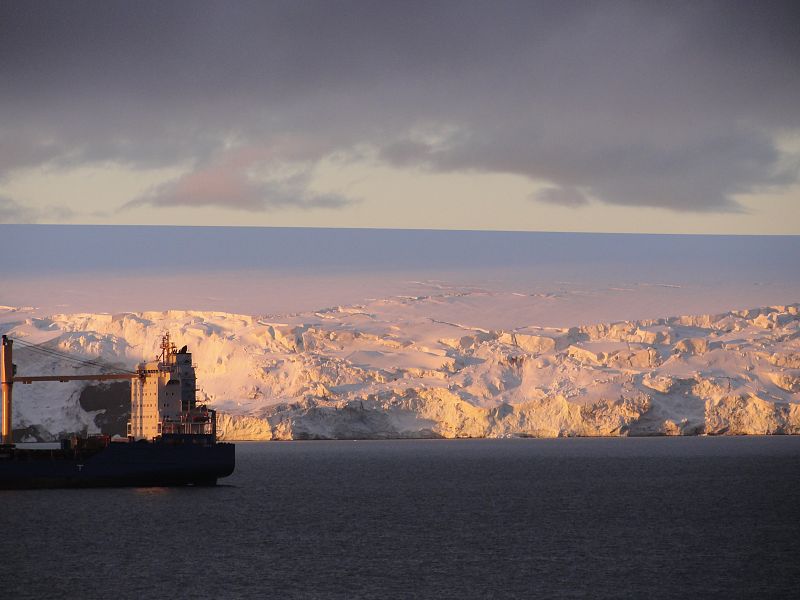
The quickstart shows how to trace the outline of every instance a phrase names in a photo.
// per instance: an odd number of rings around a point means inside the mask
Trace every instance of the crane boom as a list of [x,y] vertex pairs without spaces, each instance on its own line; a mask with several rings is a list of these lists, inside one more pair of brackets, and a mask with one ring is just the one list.
[[12,383],[18,383],[29,384],[33,382],[50,381],[56,381],[61,382],[87,380],[96,380],[100,381],[107,380],[112,380],[133,379],[141,376],[137,373],[117,373],[113,374],[89,375],[62,375],[40,376],[21,376],[17,375],[12,378]]
[[61,382],[85,380],[96,380],[94,381],[132,379],[145,376],[143,372],[88,375],[59,375],[37,376],[17,376],[12,361],[13,340],[9,339],[6,335],[2,335],[0,346],[0,385],[2,393],[2,399],[0,406],[0,443],[4,445],[13,445],[12,416],[12,395],[13,383],[29,384],[38,381],[54,381]]

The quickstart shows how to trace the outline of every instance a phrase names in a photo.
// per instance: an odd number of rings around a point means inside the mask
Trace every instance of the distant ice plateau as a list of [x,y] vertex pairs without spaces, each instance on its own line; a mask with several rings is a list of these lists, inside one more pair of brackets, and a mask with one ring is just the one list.
[[[800,434],[800,303],[723,312],[555,327],[518,325],[539,306],[570,299],[505,291],[442,288],[421,296],[393,296],[362,303],[288,315],[264,317],[209,311],[167,311],[109,314],[40,314],[33,308],[0,307],[0,330],[16,338],[129,368],[146,357],[154,357],[162,333],[168,330],[179,345],[187,344],[197,365],[199,399],[220,410],[219,434],[226,440],[350,439],[420,438],[786,434]],[[72,431],[99,432],[104,408],[87,410],[80,400],[85,384],[74,382],[15,386],[14,428],[27,439],[47,440]],[[14,354],[21,375],[89,371],[43,358],[19,345]],[[630,290],[610,289],[590,302],[611,301]],[[661,294],[656,285],[646,293]]]

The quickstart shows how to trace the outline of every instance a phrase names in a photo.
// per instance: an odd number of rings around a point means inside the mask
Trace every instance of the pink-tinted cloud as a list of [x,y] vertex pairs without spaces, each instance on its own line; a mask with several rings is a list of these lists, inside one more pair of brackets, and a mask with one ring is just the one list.
[[[306,162],[299,168],[294,169],[290,175],[263,178],[258,176],[276,156],[274,149],[248,146],[229,151],[215,160],[163,185],[158,186],[144,195],[126,204],[123,208],[145,205],[158,206],[179,206],[194,207],[211,206],[248,211],[258,211],[290,207],[335,209],[351,204],[354,200],[335,194],[318,194],[309,189],[312,163]],[[283,147],[280,156],[291,155],[291,150]],[[302,154],[301,144],[294,148],[296,154]]]

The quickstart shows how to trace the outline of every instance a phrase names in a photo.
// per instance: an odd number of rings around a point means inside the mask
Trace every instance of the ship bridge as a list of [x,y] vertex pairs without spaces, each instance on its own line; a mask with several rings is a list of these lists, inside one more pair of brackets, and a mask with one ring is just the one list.
[[161,354],[156,360],[139,364],[137,370],[142,376],[131,383],[131,418],[128,424],[128,436],[134,439],[150,439],[165,435],[210,435],[215,437],[215,411],[196,405],[196,376],[191,354],[184,345],[179,351],[167,333],[162,339]]

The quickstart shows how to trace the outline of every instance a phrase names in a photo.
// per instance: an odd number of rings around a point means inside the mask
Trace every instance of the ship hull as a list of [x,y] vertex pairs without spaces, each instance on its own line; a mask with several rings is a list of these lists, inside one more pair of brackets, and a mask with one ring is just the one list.
[[145,442],[113,443],[92,452],[84,452],[10,449],[0,452],[0,489],[57,488],[176,486],[186,485],[215,485],[218,479],[230,475],[235,467],[235,445],[226,443],[202,444],[172,444]]

